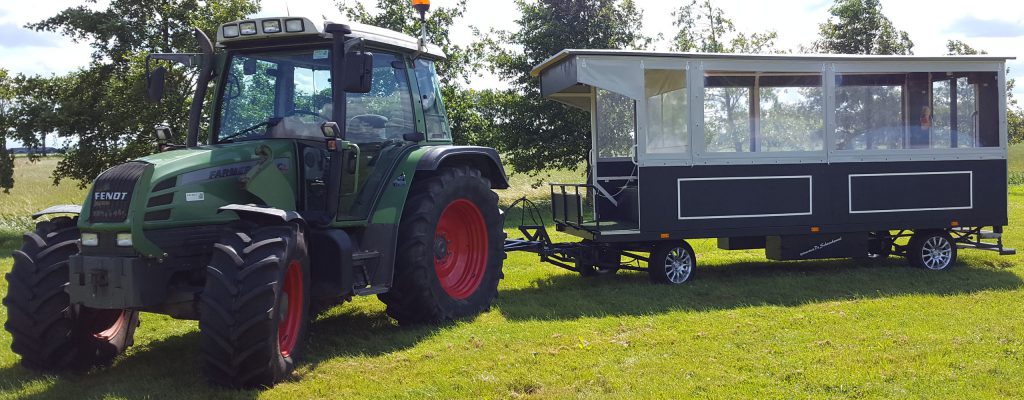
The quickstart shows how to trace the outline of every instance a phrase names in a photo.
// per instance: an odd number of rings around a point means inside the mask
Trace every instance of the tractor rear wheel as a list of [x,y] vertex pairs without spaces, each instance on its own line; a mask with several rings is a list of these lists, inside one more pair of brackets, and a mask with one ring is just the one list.
[[476,169],[461,167],[444,167],[424,178],[418,178],[411,189],[399,228],[394,283],[390,291],[378,296],[387,306],[387,313],[401,324],[436,323],[475,315],[487,310],[496,296],[498,282],[503,277],[501,269],[504,257],[503,244],[504,239],[503,218],[498,207],[498,197],[490,188],[490,182]]
[[38,222],[34,232],[26,233],[22,248],[14,252],[14,266],[7,276],[8,292],[2,303],[7,307],[8,317],[5,327],[12,337],[12,350],[22,357],[22,365],[35,370],[56,371],[71,369],[83,369],[111,364],[115,357],[133,343],[133,334],[139,322],[138,311],[93,309],[71,304],[65,289],[70,280],[69,257],[78,253],[79,232],[76,218],[59,217],[49,221]]
[[294,361],[300,355],[309,320],[310,288],[309,260],[303,232],[299,225],[292,223],[272,226],[244,226],[227,229],[215,246],[215,250],[207,269],[207,277],[200,307],[201,348],[207,376],[213,383],[231,387],[269,387],[287,377],[294,369]]

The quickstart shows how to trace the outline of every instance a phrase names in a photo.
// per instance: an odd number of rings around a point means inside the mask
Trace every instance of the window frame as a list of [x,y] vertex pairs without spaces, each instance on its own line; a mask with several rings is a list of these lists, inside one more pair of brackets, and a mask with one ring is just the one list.
[[[756,61],[722,60],[704,60],[699,63],[699,70],[690,74],[699,78],[699,86],[695,85],[691,88],[695,105],[699,114],[690,116],[697,124],[697,129],[691,131],[692,146],[695,150],[694,164],[705,165],[796,163],[827,163],[827,151],[833,126],[829,124],[828,113],[834,106],[834,97],[830,99],[828,85],[829,74],[823,62],[807,60],[760,60]],[[804,151],[755,152],[734,153],[730,152],[708,152],[705,139],[704,122],[705,85],[704,80],[706,71],[719,71],[757,73],[804,73],[822,76],[822,89],[826,95],[822,104],[825,138],[822,150]]]

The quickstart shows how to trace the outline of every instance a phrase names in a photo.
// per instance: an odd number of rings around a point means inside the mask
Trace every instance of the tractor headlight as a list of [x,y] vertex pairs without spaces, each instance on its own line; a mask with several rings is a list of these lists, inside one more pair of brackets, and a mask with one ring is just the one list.
[[99,242],[99,238],[97,233],[93,233],[83,232],[81,235],[81,245],[86,246],[93,247],[98,246]]
[[256,22],[252,21],[247,22],[243,22],[239,24],[239,30],[241,35],[253,35],[257,33],[257,27]]
[[231,24],[233,25],[227,25],[223,26],[222,31],[224,38],[233,38],[239,36],[239,29],[238,25]]
[[304,24],[302,19],[289,19],[285,21],[285,32],[304,32]]
[[122,247],[130,247],[133,245],[131,233],[118,233],[116,236],[116,242],[117,246]]
[[266,33],[277,33],[281,32],[281,24],[280,20],[265,20],[262,22],[263,32]]

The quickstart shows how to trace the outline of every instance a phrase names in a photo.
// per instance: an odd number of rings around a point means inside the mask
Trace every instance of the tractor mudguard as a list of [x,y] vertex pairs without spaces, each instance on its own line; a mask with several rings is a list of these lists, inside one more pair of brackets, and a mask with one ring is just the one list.
[[81,214],[82,209],[82,205],[56,205],[43,210],[36,213],[32,214],[32,219],[37,219],[42,216],[46,215],[55,214]]
[[257,206],[255,205],[229,204],[218,209],[218,213],[226,211],[233,211],[238,215],[239,219],[257,222],[285,223],[289,222],[298,221],[304,225],[305,221],[297,212],[291,211],[287,211],[275,208]]
[[480,170],[482,174],[490,180],[492,189],[507,189],[509,184],[497,151],[489,147],[444,145],[432,147],[423,154],[417,165],[417,171],[433,171],[444,165],[467,165]]

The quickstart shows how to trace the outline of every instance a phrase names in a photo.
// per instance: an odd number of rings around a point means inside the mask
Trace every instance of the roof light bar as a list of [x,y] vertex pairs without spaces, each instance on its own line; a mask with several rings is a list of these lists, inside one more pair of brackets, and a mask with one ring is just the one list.
[[255,35],[257,32],[257,27],[256,22],[252,21],[240,22],[239,25],[240,35]]
[[262,25],[263,33],[277,33],[282,32],[281,21],[277,19],[273,19],[271,20],[266,20],[262,21]]
[[285,22],[285,32],[303,32],[305,29],[304,24],[302,19],[286,19]]
[[230,25],[224,25],[222,29],[222,34],[224,38],[233,38],[239,36],[239,29],[238,25],[232,24]]

